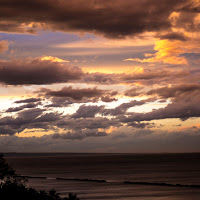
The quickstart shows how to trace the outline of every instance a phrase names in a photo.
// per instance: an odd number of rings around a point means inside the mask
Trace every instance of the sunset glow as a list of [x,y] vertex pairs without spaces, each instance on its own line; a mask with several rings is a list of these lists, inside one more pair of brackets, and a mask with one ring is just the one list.
[[[0,151],[18,151],[21,145],[25,144],[25,151],[36,152],[39,145],[40,151],[48,151],[50,143],[56,151],[71,151],[71,147],[77,147],[77,151],[92,152],[107,151],[109,144],[113,146],[112,151],[117,152],[124,148],[120,143],[120,139],[127,144],[128,153],[138,151],[131,142],[143,142],[139,152],[159,152],[159,140],[170,140],[173,146],[173,151],[182,152],[191,152],[200,151],[200,146],[193,145],[193,141],[200,140],[200,35],[200,4],[198,0],[163,0],[162,3],[151,0],[140,1],[136,0],[91,0],[85,1],[81,0],[67,1],[61,0],[56,3],[49,0],[41,1],[37,0],[23,1],[23,5],[16,6],[15,1],[8,0],[8,4],[0,1],[1,8],[0,27],[0,103]],[[162,151],[171,152],[171,146],[167,142]],[[157,148],[151,148],[156,137]],[[176,144],[177,138],[186,142]],[[65,140],[67,146],[61,145]],[[44,145],[40,145],[41,139]],[[9,149],[6,143],[10,144]],[[96,148],[99,144],[101,148]]]

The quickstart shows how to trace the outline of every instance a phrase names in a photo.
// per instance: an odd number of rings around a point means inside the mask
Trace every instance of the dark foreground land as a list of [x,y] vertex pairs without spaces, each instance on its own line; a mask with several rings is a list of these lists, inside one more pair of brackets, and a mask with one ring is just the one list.
[[38,191],[32,188],[28,187],[27,187],[26,183],[27,181],[27,177],[22,177],[17,175],[13,169],[8,165],[6,161],[2,155],[0,155],[0,199],[3,200],[13,200],[17,199],[24,200],[79,200],[79,199],[76,195],[76,194],[69,193],[68,197],[61,198],[57,192],[53,189],[47,192],[43,190]]

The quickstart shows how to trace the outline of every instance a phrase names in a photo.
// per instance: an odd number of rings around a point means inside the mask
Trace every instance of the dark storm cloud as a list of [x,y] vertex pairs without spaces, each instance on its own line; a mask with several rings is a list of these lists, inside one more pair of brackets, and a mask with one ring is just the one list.
[[[148,31],[158,31],[170,29],[172,25],[168,18],[173,11],[181,11],[185,13],[196,13],[200,10],[193,4],[191,0],[162,0],[162,4],[155,0],[136,0],[132,1],[128,0],[124,1],[124,0],[78,0],[71,1],[59,0],[56,1],[52,0],[31,0],[27,1],[23,0],[0,0],[0,19],[2,21],[1,31],[14,32],[34,32],[34,29],[38,27],[45,29],[64,31],[76,31],[97,32],[105,35],[109,37],[120,37],[142,33]],[[21,30],[22,24],[25,25],[31,22],[35,22],[37,23],[30,28]],[[11,26],[4,26],[7,21]]]
[[68,87],[64,87],[60,90],[55,91],[47,89],[42,89],[39,91],[45,93],[46,96],[57,97],[61,97],[72,98],[74,100],[82,100],[84,98],[93,98],[97,97],[98,98],[102,96],[105,92],[104,90],[98,89],[96,87],[94,88],[73,88],[70,86]]
[[[145,84],[151,84],[159,82],[173,81],[190,76],[191,72],[186,70],[174,72],[167,71],[165,70],[156,72],[153,70],[145,70],[141,73],[123,74],[88,73],[84,73],[81,68],[72,66],[68,64],[62,64],[57,62],[47,61],[42,61],[41,58],[33,58],[35,59],[16,60],[10,61],[6,61],[0,60],[0,83],[10,85],[23,85],[38,84],[36,85],[45,84],[64,83],[69,82],[90,83],[105,85],[109,84],[130,83],[141,81]],[[93,93],[91,96],[101,96],[104,92],[97,89],[79,89],[79,91],[75,91],[72,89],[68,88],[64,88],[60,91],[51,91],[46,90],[46,93],[49,93],[50,96],[61,97],[70,97],[74,99],[80,100],[81,98],[82,93],[85,93],[86,97],[90,97],[90,92]],[[103,96],[102,101],[109,102],[114,101],[113,94],[108,93]],[[75,97],[79,94],[71,94],[74,93],[80,92],[80,97]]]
[[[84,132],[84,136],[95,136],[92,132],[100,128],[107,129],[111,126],[120,126],[120,124],[116,119],[111,120],[101,117],[93,117],[98,113],[102,113],[103,106],[97,107],[99,106],[81,106],[75,114],[65,116],[61,113],[53,112],[48,112],[47,110],[38,108],[31,108],[27,110],[18,111],[15,116],[0,117],[0,135],[14,135],[15,133],[19,133],[25,130],[25,129],[29,130],[34,129],[41,129],[46,132],[51,131],[57,132],[61,129],[66,132],[71,131],[71,133]],[[102,135],[102,132],[96,132],[96,136],[98,136],[98,134]],[[87,129],[87,134],[86,132]]]
[[173,87],[164,87],[157,89],[151,90],[147,92],[147,95],[154,95],[156,94],[163,98],[169,98],[173,97],[180,98],[188,97],[188,95],[192,95],[194,93],[200,93],[200,84],[197,83],[189,84],[188,83],[186,84],[177,85]]
[[38,106],[40,104],[29,103],[18,107],[12,107],[6,110],[5,112],[17,112],[22,110],[26,108],[34,108]]
[[58,127],[63,128],[71,129],[75,130],[79,130],[84,128],[85,129],[96,129],[100,128],[105,129],[109,128],[111,126],[120,126],[120,123],[115,119],[110,120],[110,119],[102,117],[97,117],[93,118],[80,118],[74,119],[68,118],[70,119],[65,119],[59,120],[56,124]]
[[[28,125],[28,124],[32,123],[35,119],[43,113],[44,109],[34,108],[33,109],[25,110],[18,113],[17,117],[4,117],[0,119],[0,127],[2,128],[7,127],[9,131],[10,129],[15,130],[15,133],[23,131]],[[2,134],[1,132],[0,134]]]
[[29,99],[20,100],[13,102],[18,104],[23,103],[33,103],[41,101],[41,99],[39,98],[27,98]]
[[127,89],[124,93],[125,96],[133,97],[138,96],[142,94],[141,89],[142,91],[142,87],[136,87],[132,88],[128,90]]
[[103,111],[103,115],[110,115],[115,116],[122,115],[126,114],[127,110],[132,107],[139,106],[140,106],[148,102],[154,101],[157,99],[153,98],[148,99],[142,100],[140,101],[134,100],[127,103],[124,103],[113,109],[106,109]]
[[22,60],[10,61],[0,61],[0,82],[3,84],[13,85],[34,84],[47,84],[60,83],[64,83],[69,81],[78,80],[82,77],[83,73],[81,69],[77,67],[73,67],[65,64],[65,65],[56,62],[46,61],[41,61],[41,59],[37,58],[33,59]]
[[17,132],[16,131],[8,126],[3,126],[5,127],[0,127],[0,135],[13,135]]
[[187,93],[186,89],[185,91],[181,93],[181,95],[173,93],[171,93],[170,96],[167,92],[167,96],[170,97],[175,95],[175,97],[171,100],[173,101],[166,106],[166,107],[155,110],[151,112],[145,113],[129,113],[129,117],[123,116],[118,117],[119,121],[126,123],[137,121],[137,122],[144,121],[148,121],[160,119],[174,118],[178,118],[182,120],[185,120],[192,117],[200,117],[200,104],[199,106],[200,98],[200,92],[196,91],[192,93],[191,92]]
[[200,5],[199,5],[196,7],[190,8],[192,7],[188,6],[182,9],[183,12],[180,12],[180,14],[176,20],[174,21],[174,25],[178,28],[184,28],[185,31],[191,32],[195,32],[200,30],[200,23],[195,20],[195,19],[200,12]]
[[3,152],[16,152],[14,151],[22,152],[26,151],[31,152],[46,152],[51,151],[53,146],[56,152],[76,152],[78,153],[83,152],[100,153],[104,152],[121,153],[144,153],[149,152],[153,153],[168,152],[174,153],[175,152],[199,152],[200,150],[199,142],[200,138],[200,129],[194,128],[189,128],[185,130],[171,132],[163,131],[153,132],[149,130],[132,130],[131,133],[124,132],[120,132],[113,134],[109,134],[105,137],[90,137],[89,139],[79,140],[74,140],[66,141],[66,139],[62,139],[62,136],[58,136],[57,139],[51,137],[53,136],[51,135],[40,137],[23,137],[11,136],[13,137],[1,136],[0,139],[0,151]]
[[146,123],[134,122],[130,122],[128,123],[127,124],[127,125],[133,127],[134,128],[138,128],[143,129],[147,127],[147,128],[151,128],[155,126],[155,124],[153,123]]
[[112,115],[114,116],[121,115],[125,114],[128,109],[135,106],[139,106],[144,104],[146,102],[140,101],[133,100],[133,101],[126,103],[124,103],[113,109],[105,109],[103,112],[103,113],[105,116],[108,115]]
[[196,79],[198,79],[199,73],[199,71],[190,70],[186,69],[182,70],[170,70],[165,66],[163,66],[163,70],[161,67],[160,69],[152,67],[153,68],[143,69],[143,72],[135,73],[121,73],[116,74],[114,73],[110,74],[102,73],[85,73],[81,81],[79,82],[88,83],[99,84],[104,85],[108,85],[124,83],[128,83],[128,84],[132,83],[139,82],[143,85],[146,85],[163,84],[165,85],[170,83],[172,84],[176,84],[181,82],[185,82],[186,78],[188,82],[192,82]]
[[132,82],[140,80],[146,80],[161,79],[166,78],[181,77],[189,76],[190,72],[185,70],[186,71],[178,71],[172,72],[164,70],[155,72],[156,71],[150,70],[145,70],[144,72],[140,73],[124,74],[121,76],[121,80],[127,82]]
[[72,98],[60,97],[53,97],[50,99],[51,103],[47,105],[44,106],[46,107],[50,107],[48,108],[55,107],[67,107],[72,104],[77,102],[71,99]]
[[44,109],[35,108],[33,109],[26,110],[19,112],[18,111],[18,116],[16,117],[5,117],[1,118],[0,123],[0,125],[22,125],[26,123],[29,123],[35,119],[40,115],[43,113]]
[[120,81],[117,81],[118,76],[116,74],[112,74],[100,73],[96,72],[98,73],[85,73],[83,80],[83,82],[86,82],[98,84],[98,83],[101,84],[107,85],[112,84],[118,83]]
[[96,114],[102,112],[102,111],[104,107],[105,106],[87,106],[83,105],[79,107],[79,108],[71,117],[76,119],[77,118],[88,118],[95,117]]
[[90,130],[78,131],[70,132],[59,134],[57,133],[52,136],[53,139],[66,139],[75,140],[79,140],[90,137],[100,137],[109,135],[105,132],[100,132],[96,129],[94,130]]
[[3,18],[0,22],[0,29],[2,32],[11,33],[19,33],[32,34],[36,34],[36,31],[32,28],[25,28],[23,23],[19,21],[13,20],[9,21],[9,19],[4,20]]
[[110,97],[112,96],[107,95],[103,97],[100,99],[104,102],[108,102],[106,103],[116,101],[118,100],[115,98]]
[[189,38],[182,33],[170,32],[172,33],[167,33],[162,35],[158,34],[157,35],[158,38],[163,39],[176,40],[185,41]]
[[9,134],[9,133],[13,135],[15,133],[19,133],[26,129],[39,128],[41,128],[45,130],[53,130],[54,128],[52,123],[62,119],[61,115],[57,113],[43,113],[47,110],[44,109],[34,108],[31,109],[25,110],[18,112],[16,117],[4,117],[0,118],[0,130],[2,130],[2,132],[0,132],[0,135],[5,134],[6,134],[4,129],[8,129],[7,134]]
[[[95,88],[89,88],[90,92],[90,94],[89,95],[88,90],[86,87],[83,91],[83,89],[77,89],[69,87],[67,87],[57,91],[60,92],[55,94],[59,96],[51,97],[51,95],[56,95],[54,94],[55,93],[51,94],[52,91],[44,89],[41,89],[40,92],[45,93],[46,97],[49,98],[50,96],[50,99],[48,99],[52,102],[44,107],[67,107],[72,104],[75,103],[80,103],[97,102],[100,100],[104,102],[109,102],[116,101],[118,100],[113,97],[114,96],[112,93],[108,93],[107,95],[107,91],[100,90],[99,90]],[[67,92],[63,90],[68,90]],[[101,96],[101,91],[102,91],[102,95]],[[93,92],[93,95],[91,95],[92,94]],[[50,91],[50,95],[49,93]],[[61,94],[62,92],[62,96]]]

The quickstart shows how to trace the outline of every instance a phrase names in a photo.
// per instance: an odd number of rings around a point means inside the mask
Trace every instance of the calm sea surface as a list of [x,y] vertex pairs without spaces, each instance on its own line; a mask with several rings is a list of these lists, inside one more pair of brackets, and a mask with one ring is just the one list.
[[[43,189],[48,190],[54,188],[63,196],[70,192],[77,193],[79,198],[82,200],[97,200],[99,199],[106,200],[110,199],[119,200],[200,200],[200,188],[199,188],[164,186],[150,185],[130,185],[122,183],[125,181],[157,183],[179,184],[186,185],[200,185],[200,154],[58,154],[60,153],[52,154],[49,153],[45,154],[7,154],[6,158],[19,175],[26,175],[36,177],[47,177],[47,179],[33,178],[29,179],[28,185],[39,190]],[[67,180],[56,180],[57,177],[71,179],[88,179],[105,180],[108,182],[94,182]]]

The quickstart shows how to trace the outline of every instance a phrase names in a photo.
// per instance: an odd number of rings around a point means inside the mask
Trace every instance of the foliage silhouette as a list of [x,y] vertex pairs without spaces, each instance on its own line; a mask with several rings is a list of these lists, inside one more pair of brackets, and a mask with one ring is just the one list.
[[69,193],[68,195],[68,199],[66,196],[64,199],[65,200],[80,200],[77,196],[76,194]]
[[16,172],[8,164],[3,156],[4,155],[0,155],[0,199],[3,200],[12,200],[16,199],[25,200],[79,200],[79,199],[76,194],[69,193],[68,197],[61,198],[57,192],[53,189],[48,192],[47,192],[43,190],[38,191],[32,188],[27,187],[26,185],[27,179],[23,178],[24,177],[17,176]]

